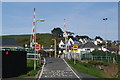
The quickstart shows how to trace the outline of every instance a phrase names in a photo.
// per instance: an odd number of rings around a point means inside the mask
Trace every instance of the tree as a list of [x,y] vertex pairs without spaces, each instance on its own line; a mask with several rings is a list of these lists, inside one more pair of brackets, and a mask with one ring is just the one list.
[[72,35],[73,34],[74,36],[74,33],[69,31],[65,31],[68,33],[66,34]]
[[54,35],[52,36],[58,37],[62,37],[63,35],[63,30],[62,32],[61,28],[57,27],[58,28],[55,28],[50,32]]
[[91,39],[89,37],[85,35],[86,36],[81,36],[77,35],[76,38],[81,39],[86,39],[84,38],[89,39]]
[[97,36],[96,35],[95,40],[97,39],[104,40],[99,36]]

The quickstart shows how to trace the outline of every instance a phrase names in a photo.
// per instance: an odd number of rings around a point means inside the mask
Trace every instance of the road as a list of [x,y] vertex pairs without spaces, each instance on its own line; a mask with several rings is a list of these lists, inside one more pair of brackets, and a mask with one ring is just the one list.
[[75,74],[73,70],[72,72],[72,70],[63,59],[59,58],[46,58],[46,65],[45,65],[43,70],[42,75],[41,75],[39,80],[44,80],[48,79],[53,80],[59,80],[57,79],[61,80],[59,79],[66,80],[80,80],[76,73]]
[[80,73],[79,73],[75,70],[69,66],[65,60],[60,58],[46,58],[46,64],[44,65],[38,80],[49,80],[47,79],[52,80],[101,80],[103,79],[99,79],[95,77]]

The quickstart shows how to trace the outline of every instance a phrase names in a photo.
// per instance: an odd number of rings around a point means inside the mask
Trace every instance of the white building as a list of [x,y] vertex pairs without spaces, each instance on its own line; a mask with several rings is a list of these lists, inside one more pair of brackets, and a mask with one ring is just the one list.
[[65,48],[65,44],[62,39],[59,44],[59,48]]

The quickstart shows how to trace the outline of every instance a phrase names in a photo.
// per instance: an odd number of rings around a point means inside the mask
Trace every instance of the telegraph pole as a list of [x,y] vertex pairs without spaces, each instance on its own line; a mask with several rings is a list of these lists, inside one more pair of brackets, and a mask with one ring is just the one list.
[[[67,54],[67,45],[68,37],[66,29],[66,19],[64,19],[64,29],[65,41],[65,49],[66,49],[65,53]],[[64,57],[65,59],[65,55],[64,53]]]

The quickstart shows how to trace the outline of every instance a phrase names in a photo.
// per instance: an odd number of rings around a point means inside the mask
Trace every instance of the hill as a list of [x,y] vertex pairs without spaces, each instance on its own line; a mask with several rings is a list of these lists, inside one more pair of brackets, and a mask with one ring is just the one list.
[[[36,41],[40,44],[44,45],[45,46],[49,46],[53,44],[53,41],[50,40],[54,38],[52,34],[48,33],[42,34],[38,33],[36,34],[37,38]],[[31,35],[5,35],[7,36],[2,36],[0,37],[7,38],[13,38],[20,44],[18,45],[25,46],[23,45],[28,44],[29,46],[30,42]]]

